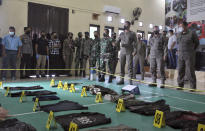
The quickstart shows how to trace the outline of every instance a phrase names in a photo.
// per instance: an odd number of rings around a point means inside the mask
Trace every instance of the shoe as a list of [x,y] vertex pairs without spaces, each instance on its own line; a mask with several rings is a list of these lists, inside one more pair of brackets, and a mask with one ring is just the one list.
[[105,82],[105,78],[104,75],[100,77],[102,78],[99,79],[99,82]]
[[2,77],[2,81],[6,81],[6,78],[4,77]]
[[178,87],[177,90],[183,90],[184,86],[184,84],[178,84],[179,89]]
[[116,84],[119,85],[123,85],[124,83],[124,79],[122,79]]
[[179,88],[176,89],[178,90],[183,90],[183,87],[179,87]]
[[66,75],[69,77],[70,77],[73,75],[71,74]]
[[36,75],[36,78],[40,78],[40,75]]
[[98,75],[98,81],[101,77],[101,75]]
[[112,76],[112,79],[116,79],[116,76]]
[[157,87],[157,83],[155,79],[154,79],[152,83],[150,84],[148,84],[148,86],[153,87]]
[[129,80],[129,84],[132,85],[133,85],[133,81],[131,80]]
[[44,74],[42,74],[41,77],[46,77],[46,75]]
[[109,78],[108,83],[112,83],[112,76],[109,76]]
[[161,83],[160,88],[165,88],[164,83],[165,85],[165,83],[164,79]]

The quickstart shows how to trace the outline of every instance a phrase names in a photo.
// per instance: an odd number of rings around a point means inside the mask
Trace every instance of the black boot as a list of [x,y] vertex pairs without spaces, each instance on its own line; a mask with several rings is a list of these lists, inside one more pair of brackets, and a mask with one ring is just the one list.
[[112,83],[112,76],[109,76],[109,78],[108,83]]
[[99,80],[99,82],[104,82],[105,80],[105,78],[103,74]]
[[119,85],[123,85],[124,83],[124,79],[120,79],[120,81],[116,84]]
[[151,84],[150,84],[147,86],[153,87],[157,87],[157,84],[156,80],[153,80]]

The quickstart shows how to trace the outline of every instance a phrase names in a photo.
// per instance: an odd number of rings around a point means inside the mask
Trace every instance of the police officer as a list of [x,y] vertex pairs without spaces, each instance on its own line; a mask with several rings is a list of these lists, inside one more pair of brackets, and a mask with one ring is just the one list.
[[134,74],[134,78],[136,77],[138,66],[138,64],[140,64],[141,78],[141,80],[144,80],[144,76],[145,72],[144,69],[144,65],[146,53],[146,45],[144,41],[142,41],[142,38],[140,34],[139,33],[137,37],[138,39],[138,44],[136,46],[134,53],[134,63],[133,61],[134,65],[134,70],[133,68]]
[[[109,31],[108,29],[104,29],[103,38],[101,39],[100,46],[100,70],[104,72],[106,72],[106,64],[109,60],[111,56],[110,55],[112,50],[112,46],[111,39],[109,36]],[[100,77],[99,82],[104,82],[105,80],[105,73],[101,73]],[[111,73],[111,70],[112,66],[110,62],[108,65],[108,72]],[[112,81],[112,77],[110,74],[109,81],[107,82],[111,83]]]
[[162,34],[161,36],[159,32],[159,28],[160,27],[156,26],[154,28],[154,34],[152,38],[150,38],[149,47],[150,45],[150,51],[149,49],[150,57],[150,69],[152,76],[152,83],[154,84],[149,84],[149,86],[157,86],[156,82],[157,78],[157,67],[158,67],[161,77],[161,84],[163,84],[159,87],[164,88],[165,80],[166,80],[165,73],[165,69],[164,65],[167,53],[167,47],[165,39],[164,41]]
[[[90,60],[90,67],[94,67],[98,66],[98,70],[100,70],[100,41],[99,32],[97,31],[95,31],[94,34],[95,39],[93,41],[91,47],[91,53],[90,57],[91,55]],[[99,76],[98,77],[100,78],[100,73],[98,74]]]
[[[133,77],[133,54],[132,54],[133,52],[134,44],[138,42],[137,41],[136,34],[134,32],[130,31],[130,27],[131,23],[128,21],[126,21],[124,27],[124,29],[125,31],[121,33],[117,41],[118,46],[121,42],[120,53],[120,71],[121,69],[120,73],[121,77],[124,77],[125,75],[125,70],[126,60],[128,64],[128,69],[129,77],[132,79]],[[121,78],[119,82],[116,84],[120,85],[124,84],[124,78]],[[132,81],[131,79],[130,82],[129,80],[131,86],[132,85]]]
[[[76,50],[75,57],[75,69],[79,69],[80,68],[82,63],[81,54],[80,55],[81,51],[80,53],[82,46],[83,40],[82,36],[83,38],[82,33],[83,32],[79,32],[78,34],[78,38],[76,38],[74,43],[75,43]],[[77,78],[78,74],[78,70],[75,71],[75,75]],[[80,71],[81,73],[82,75],[82,71]]]
[[[65,63],[65,67],[66,69],[70,69],[72,68],[73,54],[75,50],[74,46],[73,33],[69,32],[68,34],[68,38],[64,40],[63,45],[63,58]],[[66,71],[69,73],[66,75],[71,76],[72,76],[70,72],[70,70]]]
[[[118,61],[118,52],[120,48],[120,47],[117,46],[116,41],[116,33],[114,33],[116,32],[112,33],[112,45],[113,49],[112,53],[113,51],[112,61],[113,65],[112,74],[115,74],[116,69]],[[114,76],[112,76],[112,78],[117,78]]]
[[86,71],[85,73],[88,57],[89,59],[91,48],[92,40],[93,39],[89,38],[89,32],[85,32],[85,37],[83,41],[81,50],[80,53],[81,51],[81,56],[79,57],[83,60],[82,61],[81,69],[84,69],[82,70],[82,74],[80,74],[81,77],[83,75],[84,78],[86,75]]
[[197,35],[196,33],[189,30],[188,29],[188,24],[187,22],[183,22],[180,26],[180,29],[179,29],[181,33],[177,36],[178,50],[178,83],[179,87],[184,87],[184,82],[185,70],[186,68],[186,75],[190,82],[190,86],[192,89],[196,89],[196,84],[195,67],[195,60],[196,48],[197,48],[199,44],[199,40]]

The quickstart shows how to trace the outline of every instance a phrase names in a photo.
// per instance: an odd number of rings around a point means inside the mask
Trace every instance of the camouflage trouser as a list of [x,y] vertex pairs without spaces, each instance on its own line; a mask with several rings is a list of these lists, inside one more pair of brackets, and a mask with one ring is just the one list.
[[[100,58],[100,70],[104,72],[106,72],[106,63],[108,68],[108,73],[114,73],[112,72],[113,70],[113,66],[114,68],[113,63],[111,59]],[[105,75],[105,73],[101,73],[101,75]]]

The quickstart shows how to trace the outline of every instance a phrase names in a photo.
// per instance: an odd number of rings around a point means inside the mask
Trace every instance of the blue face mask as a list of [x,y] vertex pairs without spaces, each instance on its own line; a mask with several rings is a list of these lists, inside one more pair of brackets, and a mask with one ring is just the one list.
[[15,33],[14,32],[10,32],[8,33],[12,36],[14,36]]

